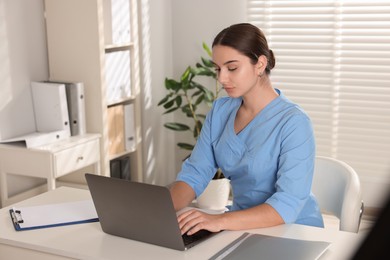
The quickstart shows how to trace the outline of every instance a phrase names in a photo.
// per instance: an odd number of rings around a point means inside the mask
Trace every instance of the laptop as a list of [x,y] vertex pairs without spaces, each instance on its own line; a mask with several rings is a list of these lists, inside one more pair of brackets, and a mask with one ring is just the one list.
[[202,230],[193,235],[181,235],[176,213],[174,208],[169,189],[166,187],[130,181],[122,179],[102,176],[87,173],[85,175],[101,226],[102,230],[106,233],[113,235],[182,251],[186,250],[204,241],[217,233]]

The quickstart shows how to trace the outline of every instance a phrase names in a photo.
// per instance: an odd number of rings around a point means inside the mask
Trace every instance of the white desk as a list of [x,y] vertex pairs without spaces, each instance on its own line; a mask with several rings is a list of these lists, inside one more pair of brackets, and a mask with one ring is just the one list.
[[[0,259],[26,259],[30,260],[37,259],[41,260],[48,259],[147,259],[207,259],[216,253],[225,246],[240,236],[245,231],[225,231],[196,246],[184,252],[165,248],[105,234],[101,229],[99,222],[25,231],[15,231],[11,222],[9,214],[9,206],[0,210]],[[309,240],[319,240],[332,242],[331,246],[321,259],[335,259],[340,260],[349,258],[364,236],[352,233],[293,224],[254,230],[247,230],[250,232],[268,235]],[[59,188],[15,204],[15,206],[30,206],[81,200],[90,198],[89,190],[84,190],[66,187]]]

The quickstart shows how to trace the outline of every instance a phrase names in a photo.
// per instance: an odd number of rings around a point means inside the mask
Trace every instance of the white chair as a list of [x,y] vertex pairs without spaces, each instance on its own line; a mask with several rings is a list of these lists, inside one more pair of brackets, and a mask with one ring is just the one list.
[[317,156],[315,162],[314,174],[313,178],[312,191],[316,197],[322,212],[331,214],[337,217],[340,223],[339,228],[341,231],[358,232],[362,214],[364,209],[364,205],[362,199],[360,181],[358,176],[354,169],[346,163],[339,160],[327,157]]

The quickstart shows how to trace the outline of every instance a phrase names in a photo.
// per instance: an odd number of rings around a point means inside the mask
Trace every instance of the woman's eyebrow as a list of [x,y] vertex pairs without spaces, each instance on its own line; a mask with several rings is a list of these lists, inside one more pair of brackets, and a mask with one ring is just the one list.
[[[230,60],[226,62],[222,65],[226,65],[231,63],[238,62],[238,60]],[[211,61],[215,66],[218,66],[215,62]]]

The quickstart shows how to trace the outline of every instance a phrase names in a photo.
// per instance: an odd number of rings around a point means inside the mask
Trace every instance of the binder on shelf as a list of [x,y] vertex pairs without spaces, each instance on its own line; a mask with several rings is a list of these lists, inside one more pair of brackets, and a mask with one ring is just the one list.
[[110,176],[114,178],[121,178],[121,164],[120,160],[116,159],[110,161]]
[[131,179],[130,158],[126,156],[123,157],[114,159],[110,161],[110,176],[114,178],[124,179],[128,180],[132,180]]
[[123,51],[119,51],[109,52],[105,54],[105,65],[106,85],[107,87],[106,92],[107,100],[108,104],[112,104],[120,101],[127,98],[130,98],[132,93],[131,88],[131,79],[130,56],[130,50],[125,50]]
[[16,231],[20,231],[37,229],[55,227],[59,226],[95,222],[99,221],[92,199],[82,201],[63,203],[35,206],[15,208],[9,210],[12,223]]
[[65,84],[42,82],[32,82],[31,86],[33,101],[33,105],[35,117],[36,127],[37,132],[50,132],[55,131],[64,130],[70,133],[69,117],[67,103]]
[[129,43],[131,39],[130,22],[130,5],[129,0],[104,0],[103,2],[104,6],[103,11],[104,9],[104,21],[105,43],[117,45],[118,44]]
[[24,146],[28,148],[33,148],[52,143],[64,139],[69,138],[71,134],[69,119],[67,99],[65,85],[61,83],[35,82],[31,82],[31,90],[32,94],[35,128],[35,132],[30,132],[4,140],[0,141],[0,143],[4,143]]
[[130,9],[129,0],[111,0],[111,8],[112,30],[112,35],[113,43],[116,44],[125,43],[130,42]]
[[135,127],[134,105],[134,104],[130,103],[132,104],[128,104],[124,105],[124,111],[125,137],[125,147],[126,151],[134,151],[136,148]]
[[[72,136],[86,134],[86,122],[85,107],[85,103],[84,84],[81,82],[62,82],[52,81],[52,83],[63,84],[65,85],[68,113],[70,124],[70,131]],[[47,81],[49,83],[51,82]]]
[[121,153],[125,151],[124,140],[124,112],[123,105],[115,105],[117,106],[112,106],[108,108],[108,112],[109,144],[109,155],[113,155]]
[[121,179],[130,180],[131,180],[130,160],[130,158],[129,157],[123,157],[118,160],[120,160],[121,172]]

